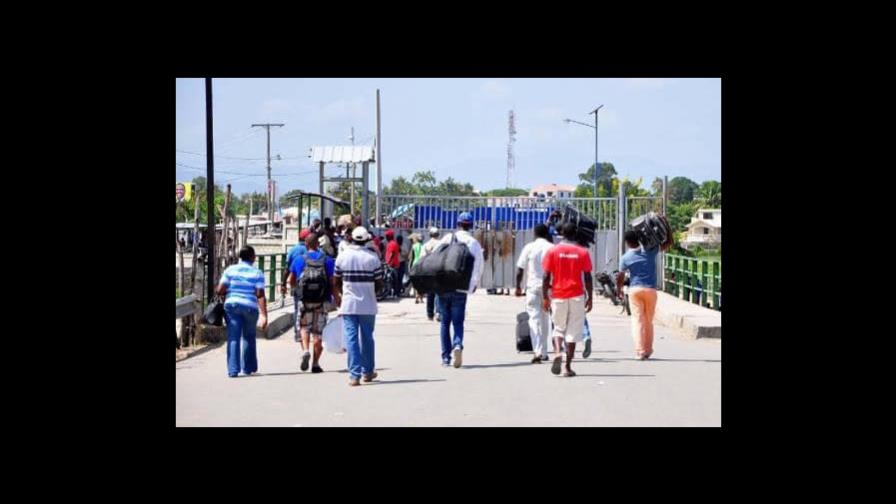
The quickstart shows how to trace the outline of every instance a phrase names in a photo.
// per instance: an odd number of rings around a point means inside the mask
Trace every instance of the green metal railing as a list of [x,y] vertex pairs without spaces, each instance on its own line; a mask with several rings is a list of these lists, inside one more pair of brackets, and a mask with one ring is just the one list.
[[268,286],[267,300],[271,302],[275,301],[280,296],[279,291],[280,279],[283,271],[286,267],[286,253],[275,253],[273,254],[260,254],[256,255],[256,266],[265,274],[266,282]]
[[664,254],[664,264],[665,276],[664,291],[681,299],[709,308],[721,310],[721,260],[709,260],[668,254]]

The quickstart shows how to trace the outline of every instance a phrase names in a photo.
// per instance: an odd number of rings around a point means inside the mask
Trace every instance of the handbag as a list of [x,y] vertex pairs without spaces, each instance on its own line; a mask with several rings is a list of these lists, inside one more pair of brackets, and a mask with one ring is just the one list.
[[224,301],[219,295],[205,309],[202,319],[206,325],[221,326],[223,325],[224,313]]

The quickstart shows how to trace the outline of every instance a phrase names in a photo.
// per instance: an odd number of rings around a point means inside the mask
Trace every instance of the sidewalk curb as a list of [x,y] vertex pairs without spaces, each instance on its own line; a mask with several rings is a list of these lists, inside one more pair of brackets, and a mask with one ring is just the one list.
[[677,329],[683,335],[689,339],[695,339],[710,338],[721,339],[721,313],[680,300],[664,292],[657,292],[660,297],[655,315],[655,320],[665,326]]

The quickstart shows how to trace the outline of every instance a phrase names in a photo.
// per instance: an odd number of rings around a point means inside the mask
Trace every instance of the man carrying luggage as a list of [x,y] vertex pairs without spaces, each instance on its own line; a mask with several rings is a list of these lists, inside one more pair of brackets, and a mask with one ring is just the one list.
[[624,254],[620,262],[620,270],[617,275],[617,294],[621,300],[624,296],[623,289],[626,269],[630,272],[629,301],[632,314],[631,319],[632,336],[635,344],[636,357],[643,361],[647,359],[653,354],[653,320],[656,308],[657,296],[656,286],[657,282],[657,258],[659,250],[667,251],[672,242],[672,235],[668,236],[667,242],[658,247],[645,251],[639,242],[637,233],[633,230],[627,230],[624,235],[625,241],[630,250]]
[[[436,247],[440,244],[440,230],[436,227],[431,227],[429,230],[430,239],[423,245],[423,249],[421,253],[421,258],[434,251]],[[432,321],[437,313],[439,319],[437,320],[441,321],[441,316],[436,297],[435,292],[430,292],[426,294],[426,311],[428,320]]]
[[[441,315],[441,329],[442,365],[446,367],[451,365],[452,349],[453,349],[454,368],[460,368],[462,364],[462,357],[465,311],[468,294],[474,293],[479,282],[484,261],[482,247],[470,232],[473,225],[473,215],[468,212],[462,212],[458,217],[458,231],[452,234],[447,234],[440,242],[450,244],[454,238],[467,246],[474,259],[474,264],[469,286],[467,290],[460,289],[456,291],[436,295]],[[455,338],[451,339],[450,328],[453,324]]]
[[314,351],[311,373],[319,373],[323,372],[319,365],[319,361],[322,351],[322,333],[327,321],[327,313],[323,304],[329,301],[331,293],[330,282],[334,275],[334,260],[319,249],[319,238],[316,233],[310,233],[305,240],[307,251],[304,255],[295,258],[290,266],[289,282],[297,294],[300,308],[296,321],[297,332],[301,334],[301,343],[303,354],[300,368],[303,372],[308,370],[310,336],[314,341]]
[[542,294],[544,275],[542,264],[544,256],[554,245],[551,241],[548,227],[544,224],[537,224],[534,229],[535,240],[527,244],[523,249],[517,263],[516,287],[515,294],[518,297],[522,296],[521,283],[524,271],[527,277],[526,292],[526,311],[529,316],[528,324],[532,346],[535,355],[531,362],[535,364],[548,360],[547,341],[550,331],[550,314],[542,307]]
[[[593,299],[592,265],[588,250],[575,243],[577,227],[573,222],[567,222],[561,226],[563,241],[552,248],[544,255],[542,267],[544,272],[543,289],[543,309],[551,311],[554,328],[553,332],[555,352],[551,372],[557,376],[561,371],[563,343],[565,338],[567,359],[565,376],[570,377],[575,376],[575,372],[571,369],[571,362],[574,356],[576,342],[582,340],[585,314],[591,311]],[[583,288],[583,278],[587,293]]]

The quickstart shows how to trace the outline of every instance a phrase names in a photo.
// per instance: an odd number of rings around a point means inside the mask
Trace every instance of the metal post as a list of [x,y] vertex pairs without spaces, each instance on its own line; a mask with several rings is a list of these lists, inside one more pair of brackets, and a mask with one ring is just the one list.
[[205,78],[206,102],[206,112],[207,172],[207,189],[206,193],[208,213],[206,239],[208,252],[207,257],[207,300],[211,301],[214,296],[215,282],[215,266],[216,262],[215,251],[215,225],[214,202],[214,171],[213,138],[212,93],[211,78]]
[[363,180],[362,187],[361,201],[362,209],[361,207],[362,227],[369,228],[369,199],[368,195],[369,181],[369,162],[365,161],[362,164],[362,176]]
[[618,232],[620,248],[620,254],[619,258],[621,263],[622,254],[623,256],[626,251],[626,245],[624,239],[625,228],[627,220],[627,209],[625,191],[624,181],[620,179],[619,188],[619,219]]
[[[376,201],[375,208],[376,214],[375,218],[376,226],[379,227],[382,225],[381,220],[381,206],[382,184],[381,143],[381,126],[380,111],[380,90],[377,88],[376,95],[377,112],[376,143],[376,156],[377,170],[376,193]],[[366,221],[363,225],[366,227],[370,224]],[[366,187],[365,189],[365,197],[366,195]]]
[[319,194],[323,195],[324,187],[324,163],[322,160],[320,163],[319,190]]

